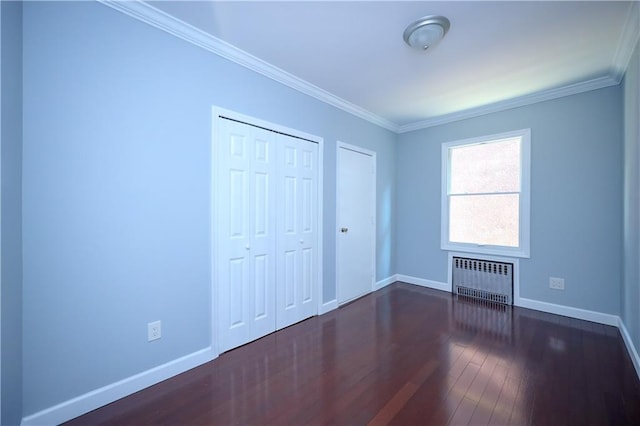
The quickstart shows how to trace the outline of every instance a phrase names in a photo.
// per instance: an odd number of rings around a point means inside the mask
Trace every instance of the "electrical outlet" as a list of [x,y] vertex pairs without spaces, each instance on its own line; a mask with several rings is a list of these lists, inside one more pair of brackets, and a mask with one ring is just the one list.
[[565,279],[561,278],[550,277],[549,282],[549,287],[552,289],[560,290],[564,290],[565,288]]
[[148,323],[148,341],[151,341],[156,340],[161,338],[161,321],[154,321],[156,322],[152,322]]

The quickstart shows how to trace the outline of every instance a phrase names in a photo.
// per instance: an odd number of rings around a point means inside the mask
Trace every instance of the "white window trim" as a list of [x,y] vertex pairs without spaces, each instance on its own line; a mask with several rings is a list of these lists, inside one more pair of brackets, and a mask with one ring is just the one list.
[[[530,177],[531,159],[530,152],[531,132],[529,128],[502,133],[442,143],[441,170],[441,250],[477,253],[488,255],[508,256],[526,258],[530,258]],[[449,168],[448,156],[450,147],[482,143],[521,136],[521,182],[519,224],[520,233],[519,237],[520,247],[510,247],[449,242],[449,198],[448,194]]]

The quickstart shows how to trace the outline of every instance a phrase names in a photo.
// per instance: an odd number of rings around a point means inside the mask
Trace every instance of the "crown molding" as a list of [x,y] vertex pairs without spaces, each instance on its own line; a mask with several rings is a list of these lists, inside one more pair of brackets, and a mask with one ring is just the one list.
[[636,45],[640,39],[640,2],[633,1],[630,6],[617,48],[612,60],[609,75],[581,82],[543,91],[482,106],[435,117],[405,125],[399,126],[398,133],[404,133],[471,118],[550,100],[620,84],[623,78]]
[[604,76],[590,80],[526,95],[482,106],[435,117],[425,120],[405,125],[399,127],[398,133],[404,133],[431,127],[502,111],[568,96],[619,84],[619,81],[610,76]]
[[399,126],[398,133],[404,133],[471,118],[550,100],[620,84],[625,73],[634,50],[640,39],[640,2],[636,0],[631,2],[627,16],[616,51],[612,59],[609,75],[585,81],[498,102],[444,115],[439,116],[405,125]]
[[291,88],[374,124],[396,133],[398,132],[398,125],[328,92],[312,84],[258,58],[238,48],[160,10],[142,1],[96,0],[100,3],[175,36],[233,62],[285,85]]
[[471,118],[492,113],[615,85],[621,82],[634,49],[640,37],[640,5],[638,1],[631,2],[628,13],[615,54],[612,59],[609,75],[557,88],[547,90],[465,110],[438,116],[404,125],[399,125],[334,95],[316,86],[201,30],[158,9],[140,0],[131,1],[109,0],[96,0],[100,3],[175,36],[309,96],[395,133],[404,133]]
[[612,77],[621,82],[627,68],[635,47],[640,39],[640,2],[634,1],[630,4],[627,16],[615,54],[613,58],[612,69]]

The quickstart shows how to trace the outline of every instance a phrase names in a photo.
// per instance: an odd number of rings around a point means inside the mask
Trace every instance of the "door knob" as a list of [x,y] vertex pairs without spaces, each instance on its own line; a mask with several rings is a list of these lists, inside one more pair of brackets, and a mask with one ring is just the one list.
[[246,244],[245,247],[246,250],[250,250],[250,245],[248,244]]
[[344,227],[339,230],[343,233],[344,233],[348,232],[348,228]]

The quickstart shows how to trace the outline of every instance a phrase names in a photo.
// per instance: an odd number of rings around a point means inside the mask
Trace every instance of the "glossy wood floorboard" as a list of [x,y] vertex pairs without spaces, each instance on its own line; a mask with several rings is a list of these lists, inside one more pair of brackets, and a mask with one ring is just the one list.
[[396,283],[339,309],[303,322],[221,355],[218,359],[73,420],[69,425],[138,425],[261,424],[284,425],[322,424],[384,425],[487,425],[640,425],[640,383],[617,328],[519,308],[499,307],[457,298],[447,293],[402,283]]

